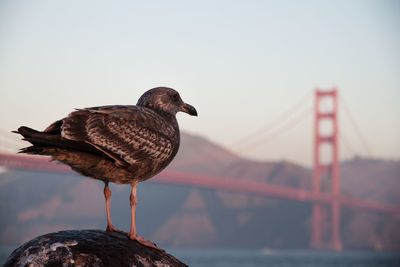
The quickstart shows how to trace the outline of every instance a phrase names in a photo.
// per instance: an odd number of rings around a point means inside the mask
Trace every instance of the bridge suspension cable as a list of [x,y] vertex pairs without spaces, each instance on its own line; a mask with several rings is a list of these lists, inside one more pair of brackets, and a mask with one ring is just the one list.
[[255,140],[253,138],[253,142],[245,144],[244,145],[240,147],[239,151],[247,151],[261,148],[260,144],[265,144],[272,141],[272,140],[278,136],[279,136],[288,131],[296,126],[301,122],[312,114],[312,110],[311,107],[309,107],[298,114],[298,116],[292,118],[284,124],[277,128],[273,131],[271,130],[268,134],[264,136],[263,135],[261,139]]
[[345,135],[344,134],[342,129],[341,132],[339,135],[340,140],[344,148],[348,151],[350,155],[355,156],[356,154],[355,152],[350,144],[350,143]]
[[345,100],[343,96],[341,96],[341,100],[340,102],[343,109],[346,114],[348,119],[349,119],[350,123],[353,127],[354,128],[360,142],[367,153],[368,157],[369,156],[373,155],[371,153],[370,147],[367,142],[366,139],[355,120],[353,115],[352,114],[352,113],[348,107]]
[[236,141],[231,144],[231,146],[236,147],[243,145],[247,142],[248,142],[261,135],[265,135],[267,131],[268,132],[272,131],[276,127],[277,127],[286,120],[306,103],[307,103],[307,99],[309,99],[311,95],[312,91],[307,91],[307,93],[302,96],[295,104],[291,106],[283,112],[270,122],[266,124],[254,131],[240,138]]
[[[309,90],[297,101],[291,106],[279,115],[273,120],[254,131],[240,138],[228,146],[231,150],[236,151],[244,151],[249,149],[253,149],[262,142],[266,144],[265,140],[269,140],[285,132],[291,128],[296,125],[305,118],[307,111],[311,116],[311,110],[308,109],[293,119],[293,118],[287,123],[282,126],[282,123],[285,123],[294,114],[306,104],[312,95],[312,90]],[[175,163],[175,166],[182,166],[182,165],[198,163],[208,159],[217,153],[218,153],[219,149],[214,149],[202,155],[196,156],[192,158]],[[258,138],[262,140],[255,141]]]

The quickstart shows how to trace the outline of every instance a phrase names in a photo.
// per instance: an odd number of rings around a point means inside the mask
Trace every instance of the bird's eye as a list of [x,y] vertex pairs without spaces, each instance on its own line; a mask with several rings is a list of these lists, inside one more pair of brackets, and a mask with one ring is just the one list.
[[178,94],[173,94],[172,97],[174,100],[178,100],[179,97]]

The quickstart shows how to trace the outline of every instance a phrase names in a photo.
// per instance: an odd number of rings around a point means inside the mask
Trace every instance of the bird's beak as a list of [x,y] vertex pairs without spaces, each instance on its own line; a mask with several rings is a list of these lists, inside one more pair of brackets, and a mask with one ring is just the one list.
[[180,112],[181,111],[193,116],[197,116],[198,115],[196,109],[192,106],[188,104],[184,103],[180,108]]

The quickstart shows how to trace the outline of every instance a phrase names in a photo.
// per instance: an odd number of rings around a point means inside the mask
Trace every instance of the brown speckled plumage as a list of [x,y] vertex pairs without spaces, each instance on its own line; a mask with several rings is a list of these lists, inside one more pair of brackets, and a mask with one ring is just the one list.
[[[23,126],[17,130],[27,141],[31,142],[33,146],[22,149],[22,153],[49,155],[54,159],[69,165],[76,171],[86,176],[105,181],[124,184],[137,182],[145,180],[155,175],[167,166],[175,156],[179,148],[180,139],[178,124],[175,115],[179,109],[174,108],[179,106],[191,109],[190,105],[184,104],[178,95],[176,102],[172,98],[176,91],[166,88],[155,88],[145,93],[147,102],[139,100],[137,106],[129,105],[125,106],[117,105],[79,109],[73,112],[63,119],[55,122],[48,127],[42,133]],[[162,107],[165,102],[175,104],[172,108],[165,110],[159,107],[155,107],[155,103]],[[160,97],[167,95],[166,101],[160,102]]]
[[124,106],[120,105],[106,106],[78,109],[70,114],[65,118],[55,122],[41,132],[22,126],[15,132],[22,135],[26,141],[30,142],[32,146],[22,149],[21,153],[48,155],[53,159],[69,165],[74,170],[83,175],[104,181],[106,185],[105,191],[106,201],[110,201],[111,191],[107,197],[108,182],[127,184],[132,184],[135,196],[131,197],[131,204],[136,195],[136,183],[150,178],[165,168],[175,156],[179,148],[180,138],[179,129],[176,117],[176,112],[181,111],[197,116],[195,108],[183,102],[178,93],[173,89],[162,87],[158,87],[145,92],[139,99],[136,106],[130,105]]

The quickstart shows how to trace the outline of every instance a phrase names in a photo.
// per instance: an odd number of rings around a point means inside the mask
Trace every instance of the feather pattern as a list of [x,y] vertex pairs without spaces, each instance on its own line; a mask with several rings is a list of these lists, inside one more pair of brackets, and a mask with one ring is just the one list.
[[[177,125],[171,124],[162,117],[153,111],[142,107],[132,106],[104,106],[106,107],[89,108],[76,111],[63,120],[62,131],[61,133],[64,138],[77,141],[83,141],[89,143],[113,158],[121,166],[125,166],[136,164],[144,159],[156,161],[163,161],[169,158],[179,147],[179,135],[175,134],[178,129]],[[174,150],[173,143],[178,145]]]
[[160,87],[149,90],[140,98],[137,105],[113,105],[78,109],[64,118],[53,123],[42,132],[37,131],[27,127],[20,127],[17,132],[25,137],[24,138],[34,145],[20,151],[24,153],[49,155],[53,158],[69,165],[75,170],[83,175],[102,180],[120,183],[134,183],[150,178],[166,167],[172,160],[179,149],[180,137],[178,124],[175,116],[178,111],[183,111],[192,115],[197,115],[196,109],[181,100],[178,93],[174,89]]

